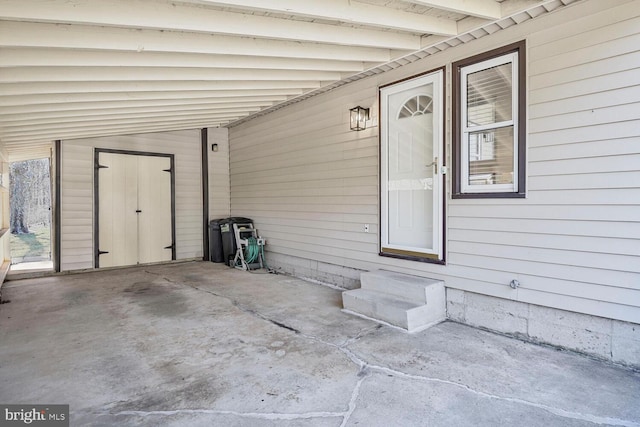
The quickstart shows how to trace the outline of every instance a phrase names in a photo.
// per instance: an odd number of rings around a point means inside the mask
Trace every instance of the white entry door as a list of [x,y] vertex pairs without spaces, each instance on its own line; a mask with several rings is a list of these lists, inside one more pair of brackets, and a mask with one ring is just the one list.
[[108,152],[99,152],[96,166],[98,170],[97,219],[97,234],[96,267],[122,266],[171,260],[173,256],[171,161],[170,157],[125,154]]
[[434,73],[382,88],[380,92],[381,104],[381,253],[442,260],[442,147],[443,143],[442,124],[442,70]]

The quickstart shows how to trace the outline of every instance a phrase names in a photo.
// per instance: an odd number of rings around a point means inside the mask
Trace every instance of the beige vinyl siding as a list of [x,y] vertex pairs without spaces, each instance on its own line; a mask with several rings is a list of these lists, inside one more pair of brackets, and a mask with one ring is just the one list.
[[[253,218],[261,234],[267,238],[268,249],[272,252],[357,268],[371,268],[371,263],[378,260],[378,167],[377,108],[372,109],[372,127],[360,132],[350,132],[348,126],[349,117],[348,109],[356,105],[372,107],[377,103],[377,90],[370,80],[364,80],[262,117],[230,130],[231,158],[231,214]],[[364,224],[370,224],[370,233],[364,233]]]
[[118,149],[145,152],[169,153],[175,155],[175,181],[176,215],[175,219],[177,259],[188,259],[202,257],[202,219],[201,146],[199,130],[181,131],[71,140],[66,140],[61,143],[62,158],[61,173],[61,271],[93,268],[93,174],[94,148]]
[[[230,129],[231,213],[253,218],[271,253],[366,270],[381,268],[444,279],[448,287],[627,321],[640,323],[640,34],[640,12],[637,1],[619,0],[608,2],[586,0],[562,10],[429,57],[425,60],[356,82],[255,119]],[[378,257],[378,86],[447,65],[446,140],[447,164],[451,165],[451,62],[523,39],[527,40],[528,122],[527,198],[515,200],[493,199],[450,199],[450,174],[447,178],[447,262],[445,266]],[[366,131],[350,132],[348,122],[348,109],[358,105],[372,108],[372,119]],[[515,278],[522,286],[514,291],[508,285]],[[370,233],[364,233],[364,224],[370,224]]]
[[[208,131],[208,148],[209,188],[209,219],[216,219],[230,216],[230,196],[229,173],[229,154],[228,129],[224,128],[210,128]],[[211,151],[211,144],[218,144],[218,152]]]
[[93,268],[93,151],[92,146],[81,141],[61,141],[61,189],[60,193],[61,201],[61,255],[61,271]]

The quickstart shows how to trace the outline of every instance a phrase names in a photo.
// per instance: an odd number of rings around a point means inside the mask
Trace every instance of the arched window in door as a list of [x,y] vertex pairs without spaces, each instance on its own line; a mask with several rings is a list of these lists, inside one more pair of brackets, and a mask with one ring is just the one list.
[[407,100],[400,109],[398,115],[398,119],[416,116],[434,112],[433,111],[433,100],[431,96],[425,95],[416,95]]

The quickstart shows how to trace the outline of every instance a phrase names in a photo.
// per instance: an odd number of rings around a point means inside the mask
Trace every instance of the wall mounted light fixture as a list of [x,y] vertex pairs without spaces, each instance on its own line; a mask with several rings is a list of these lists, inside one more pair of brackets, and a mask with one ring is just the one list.
[[350,129],[354,131],[366,130],[366,121],[369,120],[369,109],[358,106],[350,109]]
[[216,143],[212,144],[211,148],[213,152],[217,152],[218,150],[218,145],[219,144]]

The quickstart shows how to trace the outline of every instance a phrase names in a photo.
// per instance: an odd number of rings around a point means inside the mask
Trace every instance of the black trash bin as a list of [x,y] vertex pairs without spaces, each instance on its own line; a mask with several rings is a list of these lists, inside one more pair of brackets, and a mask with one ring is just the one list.
[[222,237],[220,228],[221,224],[221,221],[225,220],[224,218],[220,219],[211,220],[209,224],[209,236],[210,262],[221,263],[225,262],[224,254],[223,250]]
[[224,262],[230,267],[235,256],[237,248],[233,228],[233,224],[252,224],[252,219],[241,217],[231,217],[220,220],[220,228],[223,251]]

